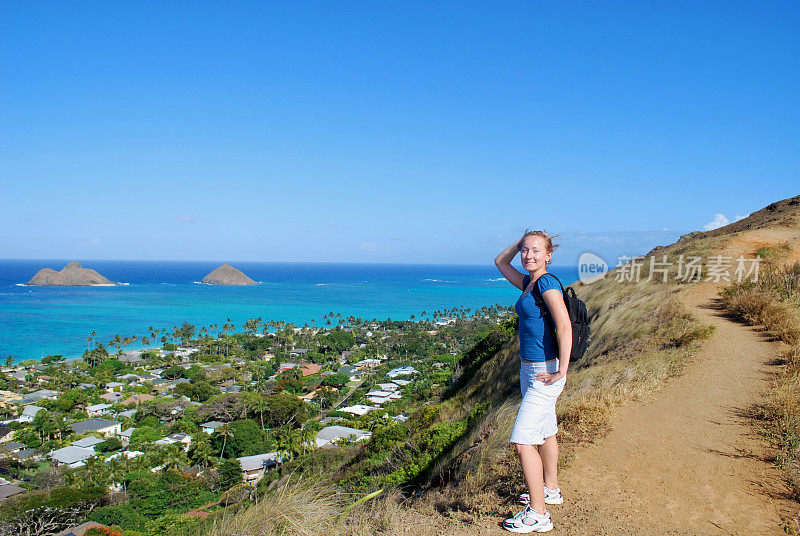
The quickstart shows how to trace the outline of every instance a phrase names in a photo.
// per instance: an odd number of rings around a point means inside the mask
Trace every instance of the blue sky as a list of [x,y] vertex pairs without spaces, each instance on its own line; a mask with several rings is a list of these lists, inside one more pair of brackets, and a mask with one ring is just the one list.
[[581,251],[592,250],[608,258],[641,253],[723,217],[731,220],[798,193],[800,162],[800,4],[763,2],[498,2],[392,2],[4,2],[0,19],[0,258],[248,260],[283,261],[487,263],[528,226],[561,234],[555,264],[574,264]]

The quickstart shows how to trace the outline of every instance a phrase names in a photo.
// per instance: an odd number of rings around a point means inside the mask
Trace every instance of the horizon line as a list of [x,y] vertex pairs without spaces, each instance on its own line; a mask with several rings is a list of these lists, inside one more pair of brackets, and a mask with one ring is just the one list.
[[[11,261],[69,262],[77,261],[82,262],[109,261],[114,262],[141,262],[210,263],[251,263],[274,264],[307,264],[328,265],[332,264],[337,265],[404,265],[427,266],[490,266],[494,264],[488,261],[486,265],[475,263],[442,263],[420,262],[374,262],[322,261],[271,261],[249,260],[207,260],[163,259],[91,259],[87,258],[83,259],[79,258],[68,259],[64,258],[0,258],[0,262]],[[552,264],[553,267],[570,267],[573,265]]]

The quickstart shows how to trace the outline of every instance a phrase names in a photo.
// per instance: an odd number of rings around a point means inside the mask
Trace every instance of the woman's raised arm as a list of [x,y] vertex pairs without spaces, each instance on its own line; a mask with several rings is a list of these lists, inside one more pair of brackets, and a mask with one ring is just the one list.
[[523,288],[524,274],[519,271],[512,266],[511,262],[519,251],[520,240],[517,240],[508,247],[495,258],[495,264],[506,279],[515,286],[521,290],[525,290]]

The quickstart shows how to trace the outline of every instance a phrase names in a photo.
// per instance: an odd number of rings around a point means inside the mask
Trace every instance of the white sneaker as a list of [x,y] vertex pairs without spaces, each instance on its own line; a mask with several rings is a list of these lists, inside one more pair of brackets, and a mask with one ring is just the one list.
[[[560,488],[552,490],[544,486],[545,498],[545,504],[556,505],[563,504],[564,500]],[[524,505],[529,504],[529,493],[526,491],[521,493],[518,497],[519,502]]]
[[511,518],[506,519],[503,523],[503,528],[512,532],[520,533],[541,532],[546,532],[553,529],[553,524],[549,512],[545,512],[544,514],[540,514],[534,510],[528,505],[521,511]]

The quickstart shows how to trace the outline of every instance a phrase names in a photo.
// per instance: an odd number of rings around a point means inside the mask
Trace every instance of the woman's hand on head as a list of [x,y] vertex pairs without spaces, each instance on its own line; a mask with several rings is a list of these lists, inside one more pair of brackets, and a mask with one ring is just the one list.
[[552,373],[543,372],[538,374],[536,379],[543,382],[545,385],[549,385],[565,377],[567,373],[558,371],[560,372]]

